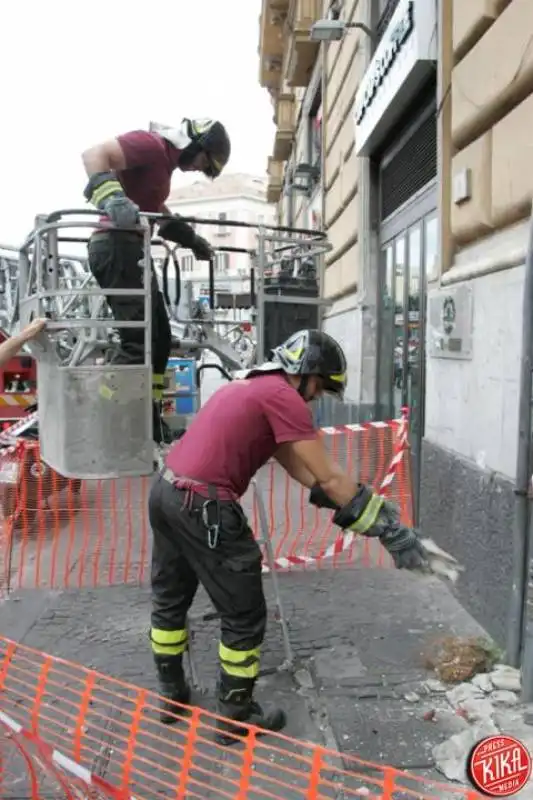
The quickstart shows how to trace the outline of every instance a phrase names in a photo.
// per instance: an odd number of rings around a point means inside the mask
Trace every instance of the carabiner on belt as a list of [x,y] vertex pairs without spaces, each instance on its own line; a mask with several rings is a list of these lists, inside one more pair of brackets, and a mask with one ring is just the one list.
[[[220,509],[218,499],[209,499],[201,506],[201,515],[202,521],[207,531],[208,537],[208,545],[210,549],[214,549],[218,546],[220,527]],[[215,517],[214,521],[210,521],[210,515],[209,511],[211,506],[215,506]]]

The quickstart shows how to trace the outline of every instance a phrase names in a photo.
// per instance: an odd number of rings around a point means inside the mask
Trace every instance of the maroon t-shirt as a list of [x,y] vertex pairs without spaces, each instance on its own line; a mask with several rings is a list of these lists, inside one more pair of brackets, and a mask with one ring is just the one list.
[[118,136],[117,140],[121,146],[126,160],[126,169],[116,174],[128,198],[138,205],[141,211],[158,213],[170,194],[171,177],[174,170],[178,165],[178,160],[180,152],[158,134],[145,131],[137,130]]
[[198,412],[184,436],[173,445],[167,458],[167,465],[177,476],[190,478],[199,482],[216,486],[237,498],[243,495],[256,472],[269,460],[283,443],[314,439],[317,435],[309,406],[280,373],[271,373],[234,381],[219,389]]

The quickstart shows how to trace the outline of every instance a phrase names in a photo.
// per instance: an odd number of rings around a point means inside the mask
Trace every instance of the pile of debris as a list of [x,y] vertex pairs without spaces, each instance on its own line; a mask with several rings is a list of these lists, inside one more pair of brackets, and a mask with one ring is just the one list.
[[442,692],[449,708],[429,709],[424,718],[429,722],[434,722],[447,711],[448,720],[455,731],[448,739],[433,748],[432,753],[436,768],[445,775],[447,779],[463,783],[467,781],[467,757],[475,744],[485,737],[502,733],[514,736],[531,748],[533,744],[533,728],[527,725],[524,718],[524,708],[519,705],[520,675],[518,670],[503,664],[498,664],[489,674],[477,674],[470,682],[460,684],[451,689],[442,684]]
[[467,784],[467,758],[475,744],[486,737],[503,733],[519,738],[533,753],[533,730],[530,710],[520,704],[521,681],[519,670],[496,661],[500,655],[490,642],[451,637],[434,646],[432,658],[426,658],[427,663],[435,672],[438,678],[427,680],[418,694],[414,692],[405,696],[408,701],[426,703],[431,697],[431,707],[424,712],[423,717],[429,724],[438,724],[452,734],[444,741],[432,748],[432,754],[436,768],[449,780]]

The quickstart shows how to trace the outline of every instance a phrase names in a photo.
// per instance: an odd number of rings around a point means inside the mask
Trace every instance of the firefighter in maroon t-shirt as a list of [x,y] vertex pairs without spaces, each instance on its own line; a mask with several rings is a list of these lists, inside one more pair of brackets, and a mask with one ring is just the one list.
[[[170,192],[171,175],[176,168],[182,171],[198,171],[213,179],[220,175],[230,157],[230,140],[224,127],[219,121],[184,119],[179,129],[152,124],[149,131],[132,131],[87,150],[83,155],[83,162],[89,179],[84,196],[105,215],[102,225],[115,226],[123,230],[98,230],[91,238],[89,246],[89,266],[100,286],[105,289],[142,289],[142,271],[138,266],[143,254],[143,239],[137,227],[139,212],[169,213],[165,203]],[[154,438],[157,443],[167,439],[169,433],[160,416],[165,372],[171,346],[171,331],[163,299],[154,272],[152,286],[152,338]],[[198,260],[211,260],[213,252],[208,242],[196,234],[190,225],[176,216],[159,226],[159,236],[191,249]],[[143,329],[120,329],[121,351],[108,353],[108,359],[114,363],[142,363],[144,334]],[[144,306],[141,296],[128,298],[109,296],[107,301],[117,321],[143,320]]]
[[[220,665],[218,708],[220,714],[237,722],[220,724],[216,739],[222,744],[233,744],[241,720],[268,730],[280,730],[286,722],[282,709],[265,714],[253,698],[254,685],[259,673],[259,659],[267,618],[263,589],[261,552],[239,502],[256,472],[273,456],[293,478],[311,490],[310,503],[336,510],[333,520],[338,526],[369,536],[377,536],[393,556],[397,566],[413,569],[425,566],[427,556],[416,533],[400,524],[396,510],[368,488],[361,486],[330,459],[323,441],[314,428],[309,402],[326,391],[342,397],[346,382],[346,359],[338,343],[325,333],[308,329],[297,333],[273,351],[273,361],[249,372],[244,380],[235,380],[217,391],[199,411],[184,436],[171,447],[165,467],[155,482],[149,498],[149,514],[153,535],[151,640],[162,695],[170,701],[188,703],[191,695],[183,674],[182,657],[187,648],[186,616],[201,582],[221,618]],[[170,724],[176,720],[177,708],[165,701],[160,715],[163,722]]]

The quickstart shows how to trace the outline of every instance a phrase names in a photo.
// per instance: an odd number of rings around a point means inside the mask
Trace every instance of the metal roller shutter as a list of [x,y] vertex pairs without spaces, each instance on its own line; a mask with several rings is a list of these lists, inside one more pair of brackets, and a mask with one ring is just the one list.
[[[381,160],[380,175],[380,220],[384,221],[437,175],[437,120],[434,99],[434,85],[416,103],[414,108],[423,109],[418,115],[420,122],[416,123],[416,117],[396,126],[396,142],[405,137],[403,144],[389,158],[385,152]],[[411,132],[405,134],[409,127]]]

